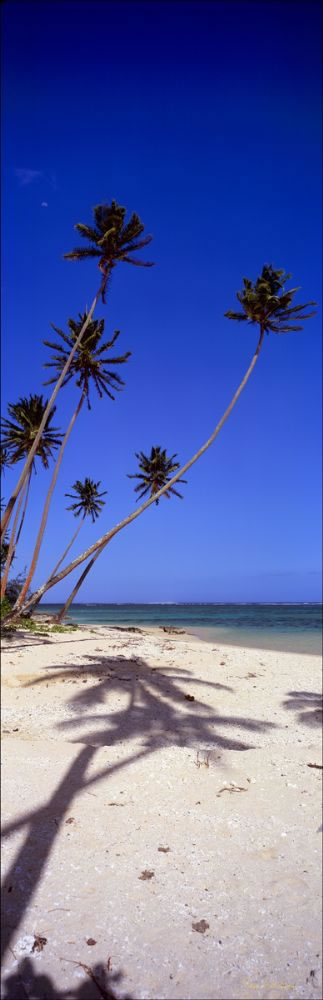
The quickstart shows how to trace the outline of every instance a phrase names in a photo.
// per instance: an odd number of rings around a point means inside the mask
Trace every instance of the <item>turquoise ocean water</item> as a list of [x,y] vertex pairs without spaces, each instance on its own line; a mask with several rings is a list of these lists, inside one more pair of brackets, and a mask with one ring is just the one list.
[[[95,625],[125,624],[152,626],[173,625],[184,628],[208,641],[241,646],[305,653],[318,654],[322,653],[322,604],[204,604],[198,603],[184,604],[107,604],[90,604],[73,604],[69,610],[67,620],[80,624]],[[57,613],[63,605],[42,603],[37,611],[47,613]]]

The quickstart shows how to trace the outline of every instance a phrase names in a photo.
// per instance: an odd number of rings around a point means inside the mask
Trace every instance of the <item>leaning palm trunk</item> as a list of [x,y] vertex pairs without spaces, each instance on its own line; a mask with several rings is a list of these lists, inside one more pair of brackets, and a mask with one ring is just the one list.
[[[16,549],[18,544],[25,516],[28,501],[29,489],[30,487],[31,471],[29,477],[22,490],[17,508],[10,540],[3,576],[1,582],[1,588],[0,592],[1,600],[4,598],[8,581],[9,572],[14,558]],[[18,523],[22,505],[24,498],[25,500],[23,511],[18,531],[17,530]]]
[[98,558],[102,551],[105,546],[104,545],[100,548],[99,548],[88,564],[79,578],[70,595],[64,606],[57,617],[56,620],[58,624],[62,622],[63,619],[66,615],[69,608],[71,604],[74,600],[85,579],[97,558]]
[[29,493],[31,480],[32,471],[30,468],[27,484],[26,496],[25,501],[23,512],[18,531],[15,544],[15,552],[19,541],[24,522],[29,497]]
[[79,533],[86,515],[84,515],[70,541],[64,551],[58,562],[55,566],[50,575],[49,580],[53,577],[64,560],[67,554],[70,550]]
[[[186,464],[178,470],[174,476],[155,494],[155,493],[137,509],[104,535],[96,542],[48,582],[42,585],[33,596],[20,610],[24,612],[33,604],[39,601],[42,595],[72,572],[75,568],[96,552],[98,556],[115,535],[133,521],[175,484],[195,463],[208,449],[217,437],[235,405],[245,386],[256,364],[263,342],[265,330],[261,325],[257,347],[247,371],[225,412],[209,438]],[[12,620],[16,614],[16,605],[13,610],[4,620]]]
[[29,570],[24,584],[14,607],[18,609],[21,607],[26,593],[29,588],[34,575],[47,522],[50,504],[55,487],[65,449],[75,422],[79,414],[86,397],[86,390],[83,391],[78,404],[73,414],[66,432],[60,447],[51,482],[46,499],[33,555]]
[[1,522],[1,539],[3,539],[5,531],[8,525],[18,496],[26,479],[32,463],[47,420],[58,393],[64,381],[74,356],[81,342],[83,335],[89,324],[98,301],[106,286],[106,275],[93,301],[89,312],[77,338],[65,365],[58,379],[43,415],[42,420],[20,476],[15,488],[10,498]]

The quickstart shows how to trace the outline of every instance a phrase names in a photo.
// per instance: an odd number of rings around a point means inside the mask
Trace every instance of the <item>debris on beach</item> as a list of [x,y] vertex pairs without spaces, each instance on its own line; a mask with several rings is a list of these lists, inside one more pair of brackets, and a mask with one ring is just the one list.
[[210,754],[209,750],[205,752],[205,756],[201,759],[200,758],[200,751],[197,751],[197,756],[196,761],[195,763],[198,768],[202,765],[209,767]]
[[116,626],[109,626],[110,629],[125,632],[138,633],[142,634],[143,632],[144,631],[140,628],[135,626],[118,626],[114,625]]
[[248,791],[248,789],[241,786],[239,786],[232,782],[232,783],[229,784],[222,787],[216,794],[219,796],[224,792],[226,791],[230,793]]
[[170,852],[171,849],[168,847],[164,847],[160,846],[159,848],[158,846],[158,851],[162,853],[166,853]]
[[150,870],[144,870],[139,877],[140,880],[150,880],[155,874],[155,872]]
[[34,941],[32,948],[32,952],[41,952],[46,944],[47,944],[47,938],[43,936],[39,935],[36,935]]
[[97,943],[95,939],[90,937],[86,942],[88,946],[93,946]]
[[180,629],[176,627],[172,626],[161,626],[162,630],[167,633],[176,634],[185,634],[185,630],[184,629]]
[[192,927],[196,932],[204,934],[207,929],[209,929],[209,923],[203,919],[201,921],[195,922],[192,923]]

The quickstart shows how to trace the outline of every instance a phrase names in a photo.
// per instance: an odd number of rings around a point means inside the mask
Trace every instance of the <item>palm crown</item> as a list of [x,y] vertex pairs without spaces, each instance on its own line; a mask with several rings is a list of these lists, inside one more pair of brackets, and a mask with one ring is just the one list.
[[64,495],[76,501],[65,509],[74,511],[74,516],[77,517],[82,513],[84,517],[91,516],[93,524],[98,517],[105,503],[101,498],[108,492],[106,491],[99,493],[98,489],[102,481],[95,482],[86,476],[84,482],[77,480],[71,488],[75,491],[75,495],[67,493]]
[[[135,492],[139,492],[138,500],[149,492],[151,496],[156,493],[169,481],[180,466],[179,462],[173,462],[177,455],[175,454],[168,458],[167,456],[166,449],[162,450],[159,445],[151,448],[151,453],[149,457],[142,452],[136,454],[141,472],[138,474],[128,474],[128,478],[135,478],[140,481],[134,488]],[[183,499],[183,497],[173,486],[165,491],[164,497],[169,498],[172,493]],[[187,481],[179,478],[178,483],[186,483]],[[160,499],[156,499],[157,506]]]
[[[125,384],[118,374],[108,369],[106,365],[122,364],[131,356],[131,352],[126,352],[123,356],[113,357],[102,356],[113,347],[121,331],[115,331],[111,340],[104,343],[99,347],[104,329],[104,319],[90,322],[75,354],[63,383],[64,387],[72,378],[76,377],[76,384],[84,390],[90,409],[89,387],[92,380],[100,397],[105,393],[114,401],[114,396],[111,389],[116,392]],[[57,352],[52,356],[52,360],[44,365],[45,369],[51,367],[55,369],[56,375],[47,381],[44,385],[53,384],[64,367],[77,338],[87,317],[87,313],[79,314],[79,320],[68,319],[69,335],[51,324],[53,329],[63,339],[63,345],[45,340],[44,344]]]
[[267,333],[271,331],[278,334],[302,330],[302,325],[290,325],[288,321],[295,319],[304,320],[315,315],[315,311],[304,315],[304,309],[317,304],[311,301],[305,304],[291,307],[294,295],[300,288],[294,288],[285,293],[284,288],[291,275],[282,270],[276,270],[270,265],[264,265],[261,274],[254,283],[248,278],[243,279],[243,290],[237,293],[237,298],[242,306],[243,311],[237,312],[230,310],[225,313],[226,318],[260,324]]
[[[42,395],[32,395],[28,397],[21,397],[16,404],[8,404],[8,414],[14,420],[3,419],[1,423],[2,427],[2,444],[9,456],[10,463],[15,463],[27,455],[34,441],[47,405],[47,400],[43,401]],[[56,409],[54,405],[48,417],[35,454],[40,458],[44,468],[48,468],[49,459],[53,457],[53,451],[60,446],[62,437],[57,428],[51,426]]]
[[113,200],[110,204],[99,205],[93,208],[94,222],[94,227],[79,223],[74,227],[84,239],[89,241],[88,247],[77,247],[72,251],[64,255],[65,259],[78,260],[93,257],[98,258],[98,266],[106,278],[102,296],[104,302],[104,292],[109,275],[113,267],[121,260],[139,266],[148,267],[152,266],[152,262],[144,262],[133,258],[131,254],[151,243],[152,238],[149,234],[140,239],[144,231],[144,226],[136,212],[131,215],[128,223],[125,222],[126,216],[126,209]]

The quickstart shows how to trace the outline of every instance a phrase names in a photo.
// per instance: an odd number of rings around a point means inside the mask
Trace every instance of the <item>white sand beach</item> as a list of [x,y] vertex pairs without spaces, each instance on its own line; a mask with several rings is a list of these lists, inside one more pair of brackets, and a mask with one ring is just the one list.
[[213,1000],[221,998],[321,998],[321,783],[320,710],[321,668],[320,657],[214,645],[185,634],[166,633],[160,629],[130,630],[95,626],[52,636],[19,633],[2,644],[2,721],[3,929],[5,949],[2,971],[2,997],[130,998],[137,1000]]

